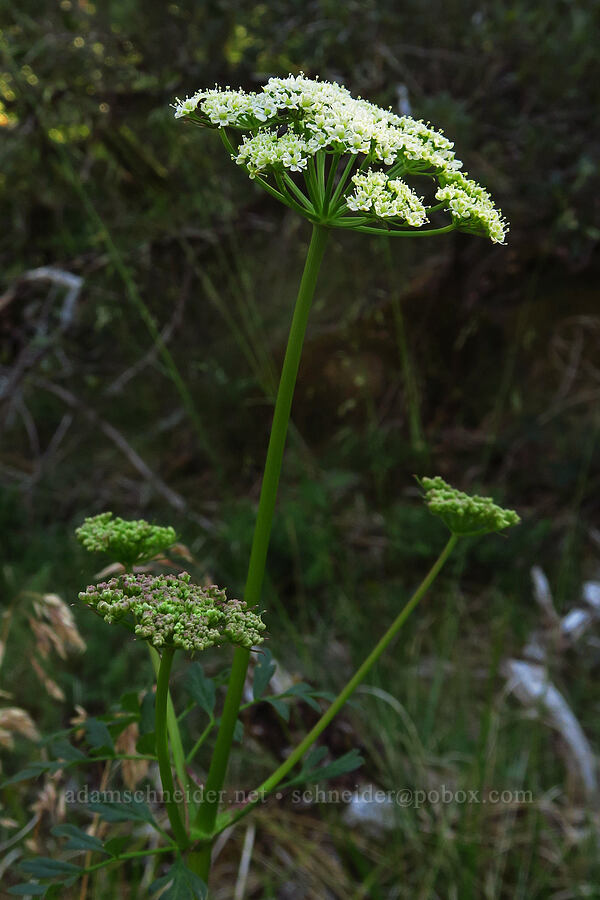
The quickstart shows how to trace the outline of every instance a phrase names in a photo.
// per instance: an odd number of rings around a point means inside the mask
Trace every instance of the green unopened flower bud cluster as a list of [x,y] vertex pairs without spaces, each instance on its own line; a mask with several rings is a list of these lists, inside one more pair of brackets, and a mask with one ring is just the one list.
[[470,536],[501,531],[520,522],[517,512],[497,506],[491,498],[465,494],[448,484],[439,476],[431,478],[425,477],[418,480],[425,492],[425,501],[430,511],[441,518],[452,533],[458,536]]
[[90,606],[109,623],[126,623],[133,619],[135,633],[157,648],[170,647],[179,648],[188,652],[200,651],[229,642],[249,649],[263,641],[262,633],[266,628],[260,616],[249,610],[245,602],[235,599],[228,599],[225,591],[216,586],[204,587],[191,583],[190,575],[184,572],[177,575],[126,574],[89,587],[78,598]]
[[114,516],[110,511],[85,519],[82,525],[76,529],[76,536],[87,550],[107,553],[115,560],[128,566],[151,559],[155,555],[171,546],[176,541],[176,531],[171,527],[155,526],[142,519],[129,521]]
[[[336,226],[336,217],[356,214],[357,223],[363,224],[368,213],[367,221],[385,222],[388,229],[396,224],[418,228],[428,220],[422,201],[403,180],[404,176],[427,175],[437,179],[440,189],[437,195],[438,205],[451,213],[453,223],[458,227],[488,236],[494,242],[503,243],[507,227],[486,191],[467,178],[460,182],[452,180],[462,167],[448,138],[425,122],[398,115],[361,98],[354,98],[343,85],[300,76],[270,78],[259,92],[216,88],[201,91],[175,104],[175,117],[188,117],[201,126],[242,132],[236,149],[227,137],[233,160],[262,183],[269,174],[279,179],[289,172],[301,174],[315,182],[310,163],[322,152],[335,158],[335,166],[342,156],[354,157],[358,170],[353,183],[343,184],[340,206],[332,213],[326,202],[322,211],[330,225]],[[299,210],[311,217],[307,204],[300,204]],[[277,181],[281,198],[287,190]]]

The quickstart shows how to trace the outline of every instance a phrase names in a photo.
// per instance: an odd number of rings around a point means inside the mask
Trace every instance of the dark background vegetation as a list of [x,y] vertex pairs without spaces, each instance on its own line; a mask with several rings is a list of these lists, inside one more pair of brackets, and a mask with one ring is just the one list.
[[[500,660],[518,652],[540,615],[531,598],[530,566],[544,567],[560,614],[576,604],[583,580],[598,574],[600,511],[600,379],[598,118],[600,74],[596,60],[599,2],[360,2],[168,3],[5,0],[0,7],[0,317],[0,388],[13,380],[0,408],[1,591],[8,606],[26,590],[56,591],[71,603],[100,565],[77,548],[72,531],[84,516],[105,510],[174,524],[204,573],[238,594],[242,588],[277,376],[309,232],[308,225],[261,193],[227,158],[216,137],[172,118],[171,101],[215,82],[254,89],[271,75],[299,71],[337,81],[384,107],[402,102],[451,136],[468,173],[489,188],[512,225],[507,248],[461,234],[411,243],[333,233],[303,355],[265,592],[271,649],[289,671],[328,689],[338,687],[427,568],[445,537],[419,504],[413,473],[439,473],[463,489],[484,489],[523,514],[519,530],[466,547],[370,681],[379,696],[363,695],[327,738],[334,749],[360,745],[367,760],[358,778],[391,789],[441,783],[531,789],[537,801],[526,810],[406,809],[386,841],[342,827],[339,807],[300,811],[283,806],[262,816],[248,897],[588,897],[600,874],[594,819],[567,782],[556,736],[504,696]],[[97,713],[117,691],[146,686],[150,676],[140,649],[78,608],[76,618],[90,650],[56,673],[68,700],[58,707],[41,697],[29,670],[24,632],[12,632],[1,684],[47,728],[67,721],[75,702]],[[595,747],[599,742],[596,658],[556,655],[555,676]],[[231,778],[249,788],[291,738],[273,717],[248,722],[252,760],[234,762]],[[22,277],[39,266],[54,266],[84,279],[73,316],[61,330],[64,289]],[[150,470],[145,475],[131,462],[135,453]],[[155,345],[162,332],[171,362]],[[333,867],[341,887],[324,885]]]

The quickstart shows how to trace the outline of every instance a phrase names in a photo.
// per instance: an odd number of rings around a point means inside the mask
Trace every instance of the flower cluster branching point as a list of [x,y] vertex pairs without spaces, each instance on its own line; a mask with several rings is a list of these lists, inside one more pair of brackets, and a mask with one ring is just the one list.
[[[355,97],[341,84],[307,78],[302,74],[283,78],[270,78],[260,91],[252,92],[227,87],[202,90],[174,105],[176,116],[220,131],[233,160],[270,192],[314,222],[332,226],[376,230],[384,234],[407,233],[406,228],[419,229],[430,220],[428,212],[449,214],[449,226],[489,237],[493,242],[503,243],[508,227],[486,190],[461,174],[462,163],[455,155],[453,142],[426,123]],[[436,181],[435,205],[428,210],[419,194],[415,193],[405,179],[425,176]],[[302,177],[306,190],[291,180],[290,172]]]
[[126,567],[149,560],[158,553],[165,550],[176,541],[176,533],[173,528],[153,525],[142,519],[129,521],[114,516],[110,511],[85,519],[82,525],[76,529],[76,536],[87,550],[108,553],[112,559],[125,565]]
[[439,475],[433,478],[425,477],[418,480],[425,493],[425,501],[430,511],[441,518],[452,533],[458,536],[471,536],[501,531],[520,522],[520,518],[514,510],[505,509],[495,504],[492,498],[466,494],[447,484]]
[[204,587],[191,583],[190,575],[186,572],[174,575],[125,574],[89,587],[78,597],[91,607],[109,623],[120,623],[133,626],[134,633],[158,648],[169,647],[182,649],[188,652],[200,651],[229,642],[249,649],[263,641],[262,633],[266,628],[259,615],[247,609],[245,601],[227,598],[226,591],[215,586]]

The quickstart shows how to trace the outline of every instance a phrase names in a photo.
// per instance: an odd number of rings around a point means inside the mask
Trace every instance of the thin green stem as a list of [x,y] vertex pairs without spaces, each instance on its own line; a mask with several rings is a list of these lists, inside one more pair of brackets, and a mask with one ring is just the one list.
[[192,762],[195,756],[209,734],[212,730],[215,724],[215,720],[211,718],[211,719],[190,751],[187,755],[185,760],[188,765]]
[[175,789],[169,755],[167,720],[167,713],[169,693],[169,679],[174,653],[174,648],[165,648],[162,654],[157,682],[155,718],[156,742],[157,755],[166,809],[173,832],[178,845],[182,848],[186,847],[189,843],[186,831],[180,816],[178,806],[174,799]]
[[[167,731],[175,768],[180,785],[190,799],[194,796],[194,784],[187,772],[185,757],[181,735],[170,692],[167,692]],[[148,644],[149,653],[155,674],[158,680],[161,662],[159,653],[152,645]]]
[[341,155],[340,153],[334,153],[330,161],[330,166],[327,181],[325,187],[325,198],[323,208],[323,215],[326,216],[329,210],[329,206],[332,198],[332,193],[339,162]]
[[322,200],[319,187],[314,159],[314,157],[309,156],[306,169],[305,170],[305,180],[311,201],[318,212],[321,212],[322,208]]
[[337,207],[336,205],[339,198],[346,186],[348,178],[357,159],[357,154],[352,154],[349,159],[333,194],[331,199],[330,208],[333,212],[337,212]]
[[418,383],[407,338],[402,307],[402,298],[394,269],[393,258],[389,241],[383,241],[383,248],[390,279],[390,287],[391,303],[403,376],[406,401],[408,413],[409,429],[412,449],[418,453],[426,449],[421,418]]
[[325,212],[326,191],[325,176],[325,163],[326,155],[323,150],[319,150],[316,155],[316,174],[319,193],[321,201],[321,210],[324,215]]
[[168,852],[175,852],[176,846],[172,844],[164,847],[152,848],[140,851],[134,851],[108,859],[87,867],[82,872],[88,873],[98,870],[114,863],[118,863],[130,859],[141,858]]
[[235,156],[235,149],[227,132],[225,128],[219,128],[218,131],[222,141],[225,147],[231,156]]
[[[260,600],[280,474],[295,385],[309,313],[328,236],[328,229],[319,225],[313,225],[312,234],[296,303],[277,395],[262,484],[245,590],[244,599],[250,608],[256,607]],[[224,783],[235,725],[237,720],[249,659],[249,650],[237,647],[234,656],[230,678],[219,730],[205,786],[204,799],[196,817],[194,830],[210,836],[215,826],[220,794]],[[205,853],[200,874],[206,881],[208,874]]]
[[434,229],[406,231],[408,230],[398,230],[364,226],[357,226],[355,230],[366,233],[383,235],[390,237],[426,237],[441,234],[448,233],[455,230],[456,226],[454,223]]
[[280,202],[281,202],[289,208],[296,209],[292,204],[291,200],[287,192],[282,193],[269,184],[266,178],[256,177],[254,182],[258,184],[272,196]]
[[440,572],[458,541],[458,536],[452,535],[441,553],[419,586],[394,621],[345,686],[311,730],[277,770],[256,789],[257,800],[250,803],[224,823],[223,828],[230,826],[243,817],[277,787],[285,777],[302,758],[341,709],[397,634]]
[[[309,199],[305,195],[286,172],[283,172],[283,181],[289,190],[293,192],[304,208],[311,214],[315,214],[315,210]],[[282,177],[279,175],[278,179]]]

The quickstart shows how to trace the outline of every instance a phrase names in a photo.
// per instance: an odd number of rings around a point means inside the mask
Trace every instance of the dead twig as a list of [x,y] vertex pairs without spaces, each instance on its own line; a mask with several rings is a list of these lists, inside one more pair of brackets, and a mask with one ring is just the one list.
[[99,416],[96,412],[89,408],[77,397],[73,393],[58,385],[45,379],[35,378],[32,383],[58,397],[68,406],[82,413],[88,421],[101,431],[126,457],[134,469],[172,506],[179,511],[185,513],[208,532],[214,530],[214,526],[211,520],[197,513],[190,511],[187,503],[183,497],[171,488],[154,472],[150,468],[116,428]]

